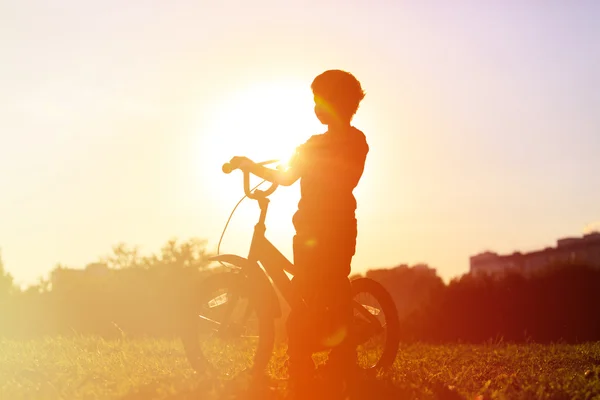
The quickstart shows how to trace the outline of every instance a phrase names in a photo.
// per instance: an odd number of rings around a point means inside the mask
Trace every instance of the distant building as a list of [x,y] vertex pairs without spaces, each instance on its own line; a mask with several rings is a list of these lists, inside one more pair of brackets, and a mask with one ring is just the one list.
[[470,257],[470,273],[474,275],[500,275],[511,271],[527,275],[540,271],[557,264],[574,263],[586,264],[600,269],[600,232],[594,232],[580,237],[572,237],[559,239],[556,246],[526,253],[516,252],[512,254],[502,255],[489,251]]

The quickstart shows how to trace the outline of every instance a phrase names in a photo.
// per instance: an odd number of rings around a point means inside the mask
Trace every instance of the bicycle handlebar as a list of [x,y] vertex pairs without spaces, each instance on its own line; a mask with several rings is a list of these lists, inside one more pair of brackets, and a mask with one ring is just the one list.
[[[279,184],[272,183],[270,187],[264,191],[260,190],[254,190],[254,192],[250,192],[250,174],[247,170],[242,170],[244,175],[244,192],[247,198],[254,199],[265,198],[273,193],[277,188]],[[234,170],[239,168],[239,167],[230,162],[222,164],[222,171],[226,174],[230,174]],[[280,160],[270,160],[262,162],[255,164],[262,165],[266,165],[274,163]]]
[[235,168],[233,167],[231,163],[224,163],[222,167],[222,171],[226,174],[228,174],[232,172]]

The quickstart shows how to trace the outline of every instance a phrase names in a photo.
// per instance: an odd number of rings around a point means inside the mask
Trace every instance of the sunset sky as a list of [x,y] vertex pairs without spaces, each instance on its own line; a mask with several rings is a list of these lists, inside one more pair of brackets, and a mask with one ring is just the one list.
[[[169,238],[206,238],[213,250],[229,213],[242,194],[241,174],[222,175],[220,165],[234,155],[246,155],[256,160],[284,157],[311,135],[324,131],[313,115],[310,83],[315,75],[332,68],[352,71],[368,93],[354,121],[366,134],[370,149],[362,181],[357,188],[359,235],[353,270],[427,262],[446,280],[468,271],[468,256],[488,249],[500,252],[525,251],[552,245],[558,237],[582,234],[600,221],[600,2],[594,1],[274,1],[19,1],[0,3],[0,247],[6,268],[20,284],[31,284],[59,263],[80,268],[106,254],[119,242],[141,246],[142,253],[156,252]],[[267,235],[291,258],[292,217],[299,195],[297,184],[274,194]],[[257,210],[249,200],[234,218],[223,243],[223,252],[246,253]]]

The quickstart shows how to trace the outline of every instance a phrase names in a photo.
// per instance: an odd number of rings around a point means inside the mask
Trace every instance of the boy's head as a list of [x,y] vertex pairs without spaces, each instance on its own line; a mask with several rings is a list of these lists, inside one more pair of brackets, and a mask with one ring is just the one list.
[[322,123],[328,125],[336,122],[344,124],[349,123],[352,119],[365,95],[360,83],[353,75],[348,72],[340,70],[328,70],[317,76],[312,83],[311,88],[313,92],[315,101],[315,113]]

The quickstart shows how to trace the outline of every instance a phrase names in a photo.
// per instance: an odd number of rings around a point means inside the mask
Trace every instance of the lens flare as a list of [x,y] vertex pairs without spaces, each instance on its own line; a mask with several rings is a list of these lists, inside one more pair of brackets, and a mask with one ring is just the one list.
[[331,334],[326,336],[323,341],[323,344],[328,347],[334,347],[339,345],[343,342],[347,335],[347,327],[345,326],[341,326],[341,327],[337,329]]

